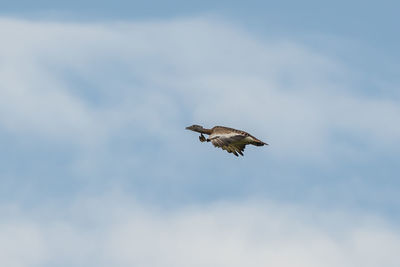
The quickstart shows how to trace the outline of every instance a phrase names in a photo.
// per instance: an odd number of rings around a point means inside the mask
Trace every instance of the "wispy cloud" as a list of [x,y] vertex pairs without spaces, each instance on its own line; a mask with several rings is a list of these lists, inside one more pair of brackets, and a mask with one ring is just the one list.
[[1,104],[0,121],[2,126],[15,133],[23,132],[67,139],[90,141],[110,138],[128,125],[158,134],[167,133],[166,138],[179,127],[194,120],[210,126],[215,123],[227,124],[255,131],[260,136],[280,148],[271,150],[272,155],[280,158],[289,156],[300,157],[323,158],[332,153],[332,147],[343,150],[339,153],[358,148],[338,137],[356,137],[364,149],[391,149],[400,136],[400,128],[395,121],[400,113],[398,100],[373,98],[363,94],[353,83],[350,70],[331,58],[314,52],[299,44],[282,40],[259,40],[233,25],[205,19],[179,20],[167,22],[88,24],[45,22],[31,22],[18,20],[2,19],[0,28],[4,41],[1,45]]
[[303,207],[255,201],[237,202],[225,202],[187,207],[172,211],[161,210],[152,205],[144,205],[125,197],[114,195],[106,198],[80,198],[75,205],[59,209],[47,208],[28,212],[10,222],[4,220],[0,227],[2,237],[2,251],[6,253],[0,259],[0,264],[10,266],[50,266],[68,264],[76,266],[172,266],[202,266],[207,265],[230,266],[259,266],[272,265],[281,267],[292,266],[383,266],[396,266],[400,263],[397,255],[400,248],[400,233],[380,218],[357,214],[309,210]]

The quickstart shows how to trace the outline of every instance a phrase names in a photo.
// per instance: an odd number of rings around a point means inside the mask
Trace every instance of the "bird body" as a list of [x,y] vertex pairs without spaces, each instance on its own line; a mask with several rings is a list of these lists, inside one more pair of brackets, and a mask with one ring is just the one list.
[[[242,155],[246,145],[264,146],[268,144],[256,138],[248,133],[244,131],[222,126],[216,126],[210,129],[206,129],[199,125],[193,125],[185,128],[197,132],[201,134],[199,138],[201,142],[211,142],[215,147],[219,147],[229,153],[233,153],[235,156]],[[203,134],[210,135],[206,139]]]

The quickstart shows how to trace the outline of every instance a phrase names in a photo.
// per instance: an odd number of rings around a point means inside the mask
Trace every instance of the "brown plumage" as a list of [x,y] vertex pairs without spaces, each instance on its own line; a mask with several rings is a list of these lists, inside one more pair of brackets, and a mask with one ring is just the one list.
[[[185,128],[197,132],[201,134],[199,138],[201,142],[211,142],[215,147],[219,147],[227,152],[232,153],[236,156],[243,155],[244,150],[246,145],[264,146],[268,144],[256,138],[248,133],[244,131],[222,126],[216,126],[210,129],[206,129],[199,125],[193,125]],[[203,134],[210,135],[206,139]]]

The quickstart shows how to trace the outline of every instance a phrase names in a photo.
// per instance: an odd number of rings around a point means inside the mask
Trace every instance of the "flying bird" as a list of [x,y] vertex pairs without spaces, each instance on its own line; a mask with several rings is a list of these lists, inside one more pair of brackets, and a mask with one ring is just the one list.
[[[200,133],[199,140],[202,142],[211,142],[215,146],[227,151],[228,153],[232,153],[236,156],[243,155],[244,150],[246,145],[264,146],[268,144],[256,138],[248,133],[244,131],[222,126],[216,126],[210,129],[206,129],[199,125],[193,125],[185,128],[188,130],[191,130]],[[209,135],[207,139],[203,134]]]

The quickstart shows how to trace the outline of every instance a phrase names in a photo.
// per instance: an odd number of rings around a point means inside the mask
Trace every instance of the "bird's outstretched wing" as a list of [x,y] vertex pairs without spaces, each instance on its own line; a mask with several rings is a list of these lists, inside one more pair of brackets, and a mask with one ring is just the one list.
[[247,137],[240,134],[223,134],[219,135],[211,136],[210,140],[215,147],[219,147],[226,151],[230,153],[232,153],[236,156],[240,155],[239,154],[243,156],[244,148],[245,150],[246,142],[243,140]]

